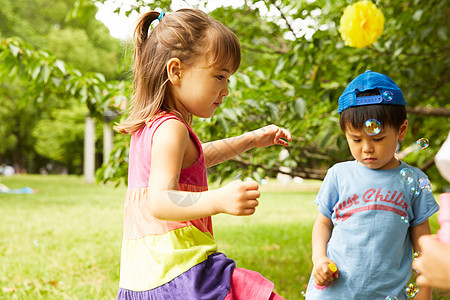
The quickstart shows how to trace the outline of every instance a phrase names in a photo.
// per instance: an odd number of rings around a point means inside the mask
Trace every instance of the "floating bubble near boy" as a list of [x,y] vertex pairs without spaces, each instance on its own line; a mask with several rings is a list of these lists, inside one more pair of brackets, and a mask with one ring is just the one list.
[[[413,298],[416,296],[420,289],[419,285],[415,282],[408,283],[405,289],[405,295],[409,298],[407,299]],[[422,252],[416,251],[413,255],[413,261],[420,257],[421,253]],[[418,274],[419,272],[415,269],[412,266],[412,269],[413,273]]]
[[384,91],[382,95],[383,98],[387,101],[391,101],[393,98],[393,93],[390,91]]
[[412,186],[410,190],[411,190],[412,195],[417,196],[420,194],[420,189],[418,187],[414,186]]
[[[411,193],[415,196],[418,196],[420,193],[422,191],[430,193],[432,192],[432,185],[429,179],[427,178],[421,178],[420,180],[419,178],[417,185],[413,185],[410,189]],[[403,168],[399,173],[399,180],[404,184],[408,185],[413,183],[415,179],[415,176],[414,171],[408,168]]]
[[406,224],[409,223],[409,220],[407,216],[401,216],[400,221],[401,219],[401,222]]
[[414,298],[419,291],[419,289],[420,289],[418,284],[414,282],[415,283],[409,283],[405,289],[405,293],[407,297],[412,298]]
[[387,300],[397,300],[399,299],[395,296],[388,296],[384,299]]
[[414,181],[415,175],[414,176],[414,171],[408,168],[403,168],[399,173],[399,178],[400,182],[404,183],[405,184],[410,184]]
[[429,144],[429,140],[426,138],[420,138],[414,143],[408,147],[403,151],[407,152],[405,154],[405,156],[410,153],[420,151],[425,149],[428,148]]
[[364,124],[364,130],[368,135],[373,136],[379,134],[381,131],[381,124],[378,120],[374,119],[368,119]]
[[426,178],[420,178],[418,184],[421,190],[428,192],[432,192],[432,186],[430,180]]
[[[413,257],[413,261],[419,258],[421,254],[421,252],[419,251],[415,252],[414,251]],[[420,272],[413,267],[412,268],[412,271],[416,274],[417,274],[419,273]]]
[[428,147],[429,145],[429,140],[425,138],[422,138],[418,140],[417,139],[416,143],[419,147],[421,151],[422,150]]
[[408,155],[413,152],[417,152],[425,149],[428,148],[429,144],[429,140],[426,138],[420,138],[414,143],[413,143],[407,147],[403,150],[397,153],[397,155],[398,159],[402,159]]

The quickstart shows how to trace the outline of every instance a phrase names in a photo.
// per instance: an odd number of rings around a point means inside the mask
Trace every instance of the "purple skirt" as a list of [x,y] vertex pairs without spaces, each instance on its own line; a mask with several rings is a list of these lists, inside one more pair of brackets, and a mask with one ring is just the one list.
[[145,291],[135,291],[119,288],[117,299],[122,300],[177,300],[181,299],[186,300],[201,300],[224,299],[230,290],[231,286],[230,280],[235,266],[235,262],[227,257],[222,253],[217,252],[212,254],[204,261],[196,265],[177,277],[163,285],[153,289]]

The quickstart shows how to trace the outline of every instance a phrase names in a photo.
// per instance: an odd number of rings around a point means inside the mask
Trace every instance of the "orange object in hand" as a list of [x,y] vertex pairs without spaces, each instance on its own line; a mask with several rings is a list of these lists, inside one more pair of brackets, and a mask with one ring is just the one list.
[[[337,267],[334,263],[330,263],[328,266],[329,269],[333,274],[337,272]],[[322,290],[327,286],[325,285],[321,286],[316,284],[314,281],[313,284],[316,289]]]

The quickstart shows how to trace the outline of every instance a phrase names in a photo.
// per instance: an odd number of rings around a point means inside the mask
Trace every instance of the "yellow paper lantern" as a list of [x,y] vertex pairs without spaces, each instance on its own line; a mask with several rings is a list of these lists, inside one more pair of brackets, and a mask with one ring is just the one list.
[[375,4],[370,1],[360,1],[346,7],[340,21],[340,26],[339,31],[344,42],[348,46],[359,48],[363,48],[374,43],[382,33],[384,28],[384,16],[380,9],[377,8]]

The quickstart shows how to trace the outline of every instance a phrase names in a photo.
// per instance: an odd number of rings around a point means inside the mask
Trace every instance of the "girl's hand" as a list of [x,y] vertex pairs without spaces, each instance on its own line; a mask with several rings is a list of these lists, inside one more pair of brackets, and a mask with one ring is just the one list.
[[435,287],[445,289],[450,289],[450,260],[449,256],[450,250],[450,244],[444,244],[439,241],[436,235],[424,235],[419,238],[418,242],[421,248],[421,255],[413,261],[413,268],[419,272],[419,275],[415,281],[422,287]]
[[255,147],[265,147],[277,144],[279,145],[288,146],[289,144],[284,139],[288,141],[292,141],[292,135],[288,130],[280,128],[276,125],[272,124],[253,131],[248,134],[254,135],[254,143]]
[[315,283],[320,286],[324,286],[333,281],[335,277],[337,279],[339,274],[339,270],[338,270],[334,273],[329,269],[328,265],[331,263],[335,264],[334,262],[327,257],[322,260],[315,264],[314,263],[312,275]]
[[215,205],[217,213],[225,213],[238,216],[248,215],[252,215],[255,211],[256,207],[259,203],[257,199],[260,197],[260,193],[258,190],[259,186],[257,182],[253,181],[244,182],[240,180],[236,180],[227,184],[223,187],[216,190],[218,194],[217,197],[214,198],[216,202]]

